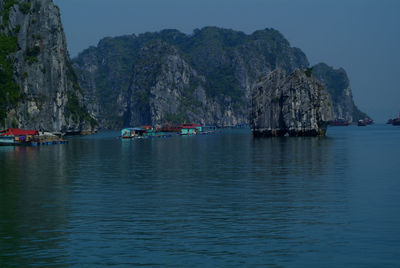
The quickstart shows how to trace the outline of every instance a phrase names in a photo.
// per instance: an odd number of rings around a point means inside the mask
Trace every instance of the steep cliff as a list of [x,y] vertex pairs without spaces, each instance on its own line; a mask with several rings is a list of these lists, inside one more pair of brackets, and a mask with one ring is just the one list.
[[65,37],[62,26],[58,7],[53,4],[52,0],[0,0],[0,128],[12,127],[31,128],[41,130],[67,132],[73,133],[91,131],[95,128],[97,123],[87,111],[83,104],[83,93],[69,59]]
[[261,79],[254,85],[252,95],[252,103],[250,117],[250,125],[253,131],[254,136],[262,136],[266,137],[277,136],[283,136],[287,134],[291,136],[321,136],[325,135],[328,122],[333,119],[333,115],[332,102],[329,94],[321,82],[311,76],[310,70],[302,70],[298,69],[288,76],[284,70],[278,69]]
[[312,73],[315,77],[323,83],[328,91],[332,97],[333,106],[335,118],[341,118],[345,119],[350,122],[356,122],[369,116],[359,110],[355,104],[353,98],[349,80],[346,72],[343,68],[335,69],[329,66],[324,63],[321,63],[313,66]]
[[166,30],[156,33],[146,33],[138,36],[134,35],[103,39],[99,44],[84,51],[74,61],[74,67],[78,75],[78,79],[85,92],[85,101],[91,113],[95,115],[102,127],[113,128],[125,125],[175,123],[181,123],[187,121],[225,126],[248,122],[251,86],[257,78],[270,72],[276,68],[281,68],[291,73],[295,68],[304,68],[308,66],[307,58],[301,50],[291,47],[287,40],[276,30],[268,29],[257,31],[250,35],[235,31],[213,27],[207,27],[196,31],[191,35],[186,35],[176,30]]
[[[182,54],[174,47],[160,40],[154,40],[143,46],[139,52],[136,62],[133,67],[133,73],[130,86],[125,99],[128,100],[124,121],[124,125],[147,124],[159,125],[166,123],[196,122],[203,124],[232,125],[236,124],[241,118],[236,118],[235,114],[221,114],[224,113],[233,113],[233,100],[228,96],[224,96],[222,100],[220,96],[207,96],[206,91],[206,79],[198,74],[187,62]],[[241,110],[241,115],[246,114],[247,111]]]

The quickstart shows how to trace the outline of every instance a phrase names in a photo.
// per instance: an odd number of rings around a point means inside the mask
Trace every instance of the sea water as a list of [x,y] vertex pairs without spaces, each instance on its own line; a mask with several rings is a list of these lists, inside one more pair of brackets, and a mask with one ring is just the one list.
[[34,147],[0,147],[0,267],[132,267],[136,266],[191,267],[400,267],[400,128],[387,125],[373,125],[366,127],[330,127],[325,138],[275,138],[253,139],[249,129],[227,130],[211,135],[139,140],[122,140],[118,138],[119,132],[103,132],[90,136],[69,138],[69,144]]

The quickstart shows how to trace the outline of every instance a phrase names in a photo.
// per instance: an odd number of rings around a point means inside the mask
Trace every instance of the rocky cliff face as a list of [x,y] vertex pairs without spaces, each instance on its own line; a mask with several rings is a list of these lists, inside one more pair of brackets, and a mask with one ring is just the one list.
[[121,97],[128,100],[124,121],[124,125],[146,124],[161,125],[165,123],[196,122],[202,124],[214,124],[222,126],[227,125],[234,125],[242,120],[247,111],[243,109],[241,110],[234,110],[234,102],[230,96],[211,96],[206,94],[206,78],[198,74],[196,70],[185,60],[183,55],[174,47],[160,40],[155,40],[143,46],[139,52],[136,63],[134,64],[130,87],[126,95]]
[[92,131],[96,126],[96,121],[92,118],[83,105],[83,95],[70,61],[67,50],[66,41],[61,22],[58,7],[53,4],[52,0],[0,0],[0,78],[1,82],[0,91],[0,127],[17,127],[51,131],[72,132],[70,133]]
[[333,115],[332,102],[329,94],[321,82],[311,76],[310,70],[307,71],[298,69],[288,76],[284,70],[277,69],[254,85],[252,95],[252,103],[250,117],[250,123],[254,136],[263,136],[267,137],[276,136],[283,136],[287,134],[290,136],[324,136],[329,121],[333,119]]
[[359,110],[355,104],[353,98],[349,80],[346,72],[343,68],[335,69],[329,66],[324,63],[321,63],[313,66],[312,73],[316,78],[322,82],[332,97],[332,100],[335,118],[341,118],[345,119],[350,122],[356,122],[369,116]]
[[211,27],[196,30],[192,35],[186,35],[175,30],[165,30],[160,32],[103,39],[98,46],[87,49],[74,60],[74,67],[78,75],[78,79],[86,94],[85,101],[91,113],[95,115],[102,127],[113,128],[130,125],[192,122],[225,126],[248,122],[251,86],[257,78],[279,68],[291,72],[296,68],[304,68],[308,66],[307,58],[299,49],[291,47],[285,38],[275,30],[267,29],[248,35],[236,31]]

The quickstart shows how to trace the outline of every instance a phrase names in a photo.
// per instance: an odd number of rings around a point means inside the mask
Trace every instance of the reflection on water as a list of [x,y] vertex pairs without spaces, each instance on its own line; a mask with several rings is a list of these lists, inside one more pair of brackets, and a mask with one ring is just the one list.
[[[379,214],[381,221],[371,217],[377,224],[374,236],[359,230],[368,230],[368,223],[356,220],[365,216],[359,210],[371,212],[372,206],[354,200],[353,196],[357,196],[357,200],[365,198],[365,188],[360,187],[365,180],[373,187],[377,182],[362,168],[366,158],[377,157],[366,153],[372,148],[379,150],[379,140],[372,131],[362,135],[370,135],[370,145],[364,147],[359,128],[332,129],[328,138],[289,138],[253,139],[247,130],[228,131],[215,136],[175,137],[165,139],[122,141],[115,138],[119,133],[106,132],[87,137],[73,137],[68,145],[41,147],[0,148],[0,266],[25,267],[29,265],[60,267],[94,267],[114,265],[122,267],[137,265],[184,267],[191,266],[315,266],[323,262],[325,266],[364,266],[368,264],[382,264],[380,257],[384,256],[388,265],[397,263],[400,235],[390,241],[385,233],[399,223],[398,207],[385,207],[388,214]],[[386,181],[391,188],[376,188],[393,197],[390,202],[400,201],[397,196],[391,195],[399,186],[396,173],[387,173]],[[378,156],[386,159],[386,167],[398,172],[398,166],[392,157],[390,149]],[[386,206],[384,202],[375,204],[374,211]],[[399,135],[391,133],[391,139],[397,139]],[[362,257],[363,252],[376,253]],[[377,237],[382,240],[372,243]]]
[[0,155],[1,167],[0,194],[0,235],[1,239],[0,246],[0,267],[13,264],[17,267],[26,267],[31,264],[43,265],[57,262],[59,256],[65,254],[63,248],[60,243],[63,239],[63,229],[66,223],[68,193],[69,189],[64,187],[66,178],[65,165],[65,147],[55,146],[51,148],[21,147],[4,147]]

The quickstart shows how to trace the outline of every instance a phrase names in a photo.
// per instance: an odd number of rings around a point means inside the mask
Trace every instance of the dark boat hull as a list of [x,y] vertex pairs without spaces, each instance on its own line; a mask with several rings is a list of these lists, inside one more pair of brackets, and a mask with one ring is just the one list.
[[392,125],[396,126],[400,126],[400,118],[397,118],[392,121]]

